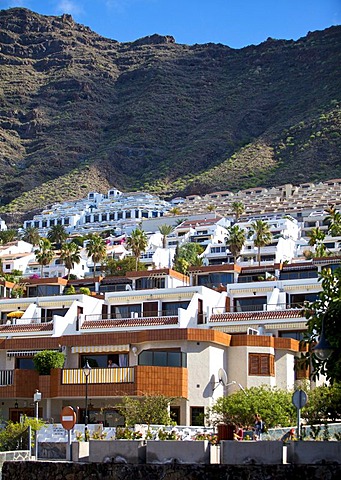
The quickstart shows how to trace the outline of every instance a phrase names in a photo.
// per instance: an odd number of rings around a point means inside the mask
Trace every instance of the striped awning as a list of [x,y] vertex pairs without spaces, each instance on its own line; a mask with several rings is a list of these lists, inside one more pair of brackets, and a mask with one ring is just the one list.
[[71,352],[74,353],[91,353],[112,352],[129,352],[129,344],[124,344],[122,345],[112,345],[90,346],[75,346],[71,348]]

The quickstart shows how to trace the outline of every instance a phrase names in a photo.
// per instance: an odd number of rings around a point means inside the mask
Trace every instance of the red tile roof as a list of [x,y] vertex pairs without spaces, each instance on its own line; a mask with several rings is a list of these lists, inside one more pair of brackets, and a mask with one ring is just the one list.
[[294,309],[290,310],[268,311],[244,312],[233,312],[221,314],[215,314],[210,317],[210,322],[214,323],[223,322],[235,321],[266,320],[281,319],[294,318],[299,318],[304,317],[302,310],[298,309]]
[[32,324],[28,324],[6,325],[0,325],[0,334],[8,334],[22,332],[32,332],[49,331],[53,331],[53,322],[48,322],[50,323]]
[[130,327],[153,326],[176,325],[178,322],[178,317],[144,317],[142,318],[130,318],[117,320],[113,319],[103,320],[87,320],[82,324],[81,329],[104,328],[114,328],[121,327],[125,328]]

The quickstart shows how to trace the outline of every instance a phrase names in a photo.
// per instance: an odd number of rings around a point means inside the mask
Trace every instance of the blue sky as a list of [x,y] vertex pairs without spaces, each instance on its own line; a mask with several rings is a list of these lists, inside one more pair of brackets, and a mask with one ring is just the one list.
[[198,43],[222,43],[233,48],[240,48],[247,45],[260,43],[270,37],[277,39],[297,39],[306,35],[308,31],[320,30],[341,23],[341,0],[335,0],[0,0],[0,10],[16,6],[25,7],[45,15],[59,15],[69,12],[77,22],[88,26],[94,31],[106,37],[122,42],[133,41],[144,36],[156,33],[174,36],[177,43],[193,44]]

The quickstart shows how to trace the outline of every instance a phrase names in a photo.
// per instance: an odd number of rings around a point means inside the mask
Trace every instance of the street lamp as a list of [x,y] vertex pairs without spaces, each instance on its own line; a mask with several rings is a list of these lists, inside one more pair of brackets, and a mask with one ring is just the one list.
[[331,355],[333,351],[333,349],[325,335],[325,317],[323,317],[322,322],[321,334],[319,338],[319,342],[316,345],[312,350],[318,359],[324,361],[328,359]]
[[88,442],[88,426],[87,428],[88,422],[88,378],[90,374],[91,370],[91,368],[88,362],[88,360],[86,360],[86,362],[83,368],[83,373],[85,376],[85,417],[84,440]]

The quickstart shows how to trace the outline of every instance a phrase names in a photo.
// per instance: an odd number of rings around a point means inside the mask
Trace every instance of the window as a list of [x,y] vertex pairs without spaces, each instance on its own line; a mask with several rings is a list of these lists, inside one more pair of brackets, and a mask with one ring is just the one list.
[[162,315],[168,316],[170,315],[177,316],[178,314],[178,309],[181,308],[186,310],[189,304],[189,301],[181,301],[179,302],[163,302],[162,305]]
[[173,350],[146,350],[141,352],[138,359],[138,364],[145,366],[158,366],[181,367],[187,367],[187,361],[186,354],[182,352]]
[[253,296],[255,297],[250,297],[244,298],[234,299],[234,309],[236,312],[251,311],[261,311],[264,309],[264,305],[268,302],[266,297],[261,297]]
[[268,354],[257,354],[249,353],[249,375],[266,376],[274,376],[274,355]]
[[139,317],[141,316],[141,305],[139,304],[130,304],[128,305],[118,305],[113,307],[112,311],[113,317],[111,318],[118,318],[116,319],[124,318]]
[[194,426],[203,426],[204,424],[204,407],[191,407],[191,425]]
[[11,266],[10,264],[6,264],[5,267],[6,270],[8,270],[12,267]]
[[27,357],[25,358],[16,358],[15,363],[15,368],[17,369],[34,370],[35,368],[33,361],[33,357]]

